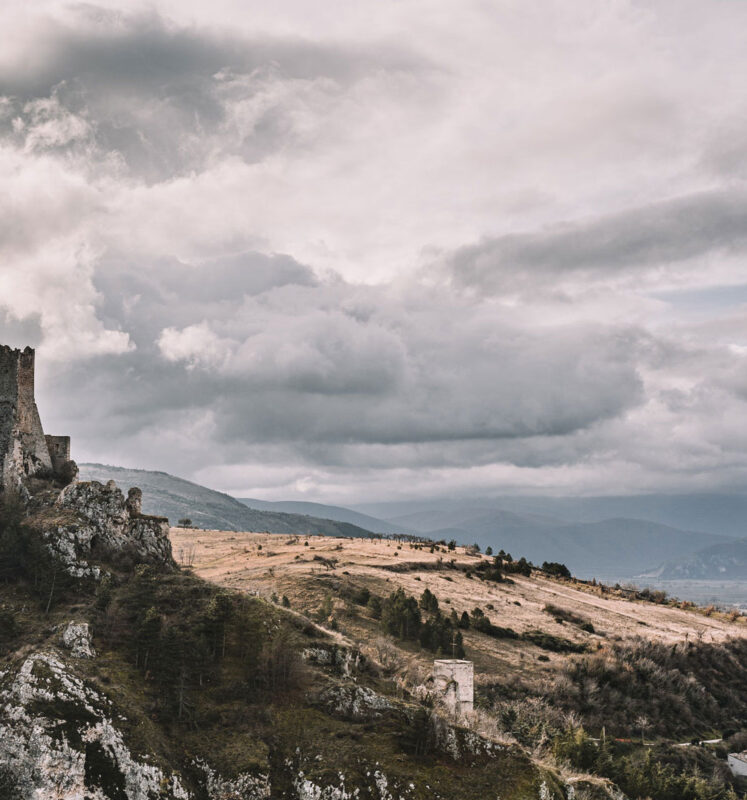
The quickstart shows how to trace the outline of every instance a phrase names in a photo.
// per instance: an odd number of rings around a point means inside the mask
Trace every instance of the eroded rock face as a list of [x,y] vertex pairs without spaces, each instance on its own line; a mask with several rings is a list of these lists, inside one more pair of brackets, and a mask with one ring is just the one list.
[[158,767],[140,762],[132,755],[114,721],[114,713],[108,700],[85,683],[54,653],[39,652],[25,659],[17,669],[0,674],[0,768],[16,796],[28,800],[53,797],[62,800],[106,800],[113,797],[125,797],[129,800],[150,800],[155,797],[171,800],[189,800],[189,795],[176,775],[165,775]]
[[168,536],[168,519],[143,515],[139,512],[141,493],[131,491],[128,500],[112,480],[105,485],[96,481],[71,484],[60,493],[56,507],[73,513],[78,522],[46,527],[43,534],[52,551],[66,564],[69,573],[76,577],[98,577],[98,569],[88,566],[87,559],[93,557],[115,558],[119,555],[130,555],[134,560],[166,566],[173,565],[171,546]]
[[95,657],[95,651],[93,647],[88,623],[82,622],[71,622],[64,628],[61,639],[62,646],[70,650],[72,657],[90,659]]
[[318,705],[327,713],[335,717],[356,721],[371,721],[377,719],[394,710],[395,706],[385,697],[364,686],[352,685],[330,687],[321,693],[317,700]]
[[226,779],[214,770],[203,759],[197,759],[195,764],[204,773],[204,787],[209,798],[217,800],[267,800],[271,795],[271,788],[269,776],[263,773],[254,774],[250,773],[244,773],[232,779]]

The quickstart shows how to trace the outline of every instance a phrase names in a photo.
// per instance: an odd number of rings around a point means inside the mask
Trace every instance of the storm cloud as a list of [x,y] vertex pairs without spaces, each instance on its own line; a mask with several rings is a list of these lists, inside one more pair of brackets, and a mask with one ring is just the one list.
[[351,502],[420,495],[544,490],[574,493],[740,490],[747,479],[747,171],[744,167],[744,5],[664,0],[642,6],[631,0],[588,7],[535,0],[492,4],[437,0],[426,10],[417,2],[309,6],[290,0],[271,6],[239,2],[67,5],[50,0],[29,11],[12,2],[1,9],[0,93],[0,342],[38,347],[38,397],[47,430],[73,434],[76,458],[165,470],[238,494]]

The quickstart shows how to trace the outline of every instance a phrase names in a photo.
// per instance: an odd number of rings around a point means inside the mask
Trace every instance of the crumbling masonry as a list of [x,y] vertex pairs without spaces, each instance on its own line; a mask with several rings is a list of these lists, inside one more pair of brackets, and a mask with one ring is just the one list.
[[70,438],[66,436],[45,436],[35,401],[34,392],[35,351],[30,346],[20,351],[0,344],[0,489],[20,486],[25,478],[35,476],[62,476],[74,470],[70,457]]

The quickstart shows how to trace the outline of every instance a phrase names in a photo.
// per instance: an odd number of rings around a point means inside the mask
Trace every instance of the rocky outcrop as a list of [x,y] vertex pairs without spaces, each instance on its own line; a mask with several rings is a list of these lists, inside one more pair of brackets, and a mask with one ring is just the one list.
[[99,578],[100,570],[88,564],[89,559],[117,560],[122,558],[169,567],[173,565],[168,522],[165,518],[147,516],[139,513],[138,490],[131,490],[127,500],[113,481],[103,484],[94,481],[71,484],[61,492],[53,509],[46,509],[46,513],[38,515],[35,521],[52,553],[65,564],[68,573],[75,577]]
[[0,772],[9,796],[25,800],[45,798],[107,800],[118,797],[134,800],[150,800],[156,796],[165,800],[189,800],[189,795],[177,776],[166,774],[156,766],[144,763],[133,756],[115,722],[116,716],[108,700],[82,680],[54,653],[40,652],[26,658],[17,669],[0,674]]
[[93,647],[88,623],[82,622],[70,622],[65,627],[61,639],[61,643],[64,648],[68,649],[73,657],[90,659],[95,657],[95,651]]
[[330,669],[335,674],[350,677],[368,668],[369,664],[365,656],[358,650],[334,644],[319,644],[312,647],[305,648],[302,653],[302,658],[309,664]]
[[320,693],[315,703],[328,714],[339,718],[354,721],[371,721],[377,719],[394,710],[395,706],[385,697],[364,686],[354,685],[332,686]]
[[267,800],[271,795],[271,788],[269,776],[263,773],[256,774],[244,773],[232,779],[225,778],[212,769],[203,759],[197,759],[194,764],[204,774],[204,788],[210,800]]

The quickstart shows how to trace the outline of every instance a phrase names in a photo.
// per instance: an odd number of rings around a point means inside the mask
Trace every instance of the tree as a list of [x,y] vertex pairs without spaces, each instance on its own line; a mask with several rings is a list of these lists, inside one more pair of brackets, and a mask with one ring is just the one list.
[[382,602],[382,615],[381,620],[382,626],[390,635],[404,639],[414,639],[418,637],[421,624],[421,617],[417,602],[414,597],[406,595],[403,589],[399,588]]
[[456,541],[453,539],[448,542],[448,549],[453,552],[456,548]]
[[488,546],[485,551],[485,554],[489,556],[492,556],[493,554],[493,550],[491,546]]
[[369,611],[374,619],[380,619],[382,614],[382,603],[380,598],[376,595],[372,595],[367,603],[367,607]]
[[178,526],[184,528],[191,528],[193,525],[191,518],[186,517],[178,520]]
[[470,626],[470,619],[469,615],[466,610],[463,611],[459,620],[459,627],[463,629],[468,629]]
[[419,601],[419,607],[427,612],[436,613],[439,609],[439,604],[435,595],[427,588],[426,588],[422,594]]
[[642,744],[645,744],[644,738],[645,734],[645,730],[649,727],[649,722],[648,718],[644,715],[639,715],[635,721],[635,725],[641,732],[641,740]]

